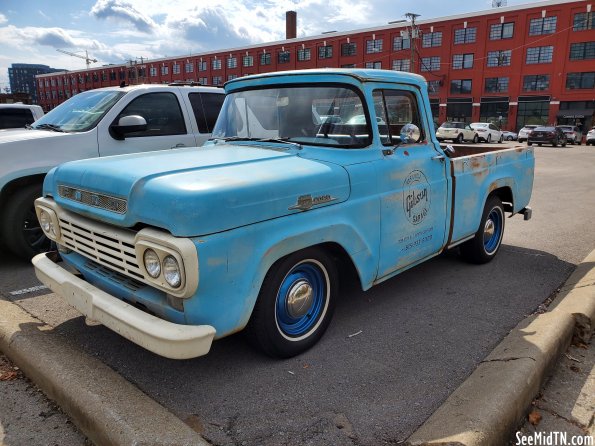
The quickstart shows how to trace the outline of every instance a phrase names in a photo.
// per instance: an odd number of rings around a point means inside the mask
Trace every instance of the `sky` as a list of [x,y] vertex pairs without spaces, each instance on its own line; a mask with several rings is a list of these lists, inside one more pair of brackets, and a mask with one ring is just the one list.
[[[313,36],[328,31],[345,31],[385,25],[390,21],[404,19],[404,14],[409,12],[420,14],[419,20],[427,20],[445,16],[490,9],[492,0],[374,0],[346,2],[339,0],[60,0],[0,0],[0,91],[9,86],[8,69],[13,63],[36,63],[69,70],[86,69],[85,60],[58,52],[59,49],[82,55],[87,51],[90,57],[98,60],[92,67],[108,64],[120,64],[130,60],[180,56],[281,40],[285,39],[285,11],[297,10],[297,37]],[[508,0],[508,6],[534,2],[538,0]]]

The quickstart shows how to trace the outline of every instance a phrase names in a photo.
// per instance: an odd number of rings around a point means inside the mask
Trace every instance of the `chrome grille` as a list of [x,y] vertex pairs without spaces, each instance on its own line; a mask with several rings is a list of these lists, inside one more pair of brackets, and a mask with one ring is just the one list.
[[86,223],[84,218],[65,213],[59,216],[61,236],[61,241],[65,246],[78,253],[111,270],[140,281],[145,281],[142,272],[136,260],[134,245],[134,232],[120,229],[116,229],[96,223],[90,224]]
[[58,194],[63,198],[75,201],[94,207],[103,209],[120,214],[126,213],[127,207],[127,200],[122,199],[106,195],[61,185],[58,185]]

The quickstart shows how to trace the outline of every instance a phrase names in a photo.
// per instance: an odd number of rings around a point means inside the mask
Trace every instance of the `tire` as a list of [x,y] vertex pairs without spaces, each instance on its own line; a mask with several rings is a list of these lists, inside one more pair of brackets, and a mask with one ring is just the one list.
[[561,144],[562,147],[566,147],[567,143],[566,141]]
[[542,145],[542,143],[538,143],[538,146],[541,147]]
[[520,143],[524,142],[525,140],[521,138],[519,138],[518,141]]
[[4,217],[2,223],[3,232],[2,237],[9,250],[22,259],[29,260],[36,254],[50,250],[52,243],[44,234],[40,226],[36,216],[33,203],[35,199],[42,195],[42,188],[41,184],[33,184],[25,187],[18,191],[9,198],[5,208]]
[[499,144],[500,142],[500,145],[503,141],[503,136],[501,135],[498,141]]
[[575,144],[580,146],[582,141],[579,139],[580,140],[575,140],[574,143]]
[[509,136],[505,139],[508,141],[512,141],[513,139],[513,137],[511,136]]
[[559,141],[557,140],[552,140],[552,147],[557,147],[559,143]]
[[479,140],[479,138],[477,134],[475,134],[473,138],[473,144],[477,144]]
[[[256,347],[272,357],[288,358],[302,353],[317,343],[326,330],[332,318],[338,289],[338,277],[334,260],[323,251],[317,248],[308,248],[282,258],[271,267],[264,280],[253,312],[247,327],[248,340]],[[294,299],[293,308],[290,304],[290,298]]]
[[491,143],[491,134],[489,134],[486,140],[487,143]]
[[534,144],[531,142],[527,142],[528,147],[529,146],[532,146]]
[[459,134],[454,142],[458,144],[462,144],[463,142],[463,134]]
[[479,264],[487,263],[493,259],[499,251],[504,231],[505,219],[504,208],[500,199],[496,196],[489,196],[486,202],[479,228],[473,239],[461,245],[461,254],[464,259],[472,263]]

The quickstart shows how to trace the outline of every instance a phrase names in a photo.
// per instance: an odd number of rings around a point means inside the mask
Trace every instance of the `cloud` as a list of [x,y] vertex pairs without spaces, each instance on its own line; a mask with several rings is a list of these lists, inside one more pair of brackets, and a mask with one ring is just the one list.
[[90,11],[92,15],[99,19],[108,19],[112,18],[129,22],[133,24],[138,30],[147,33],[151,33],[156,29],[157,25],[152,19],[135,9],[131,3],[119,0],[98,0]]
[[0,15],[0,24],[4,24],[4,23],[8,22],[8,20],[5,15],[4,16],[1,12]]

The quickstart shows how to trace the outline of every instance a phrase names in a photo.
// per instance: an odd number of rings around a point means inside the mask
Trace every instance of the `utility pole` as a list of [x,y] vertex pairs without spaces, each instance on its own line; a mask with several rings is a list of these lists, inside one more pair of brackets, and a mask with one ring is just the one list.
[[415,19],[421,15],[413,13],[406,13],[405,17],[411,21],[410,32],[409,31],[410,39],[410,51],[411,49],[410,58],[410,72],[415,73],[415,68],[414,70],[415,62],[415,58],[416,54],[415,45],[416,40],[419,36],[419,31],[415,24]]

